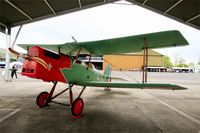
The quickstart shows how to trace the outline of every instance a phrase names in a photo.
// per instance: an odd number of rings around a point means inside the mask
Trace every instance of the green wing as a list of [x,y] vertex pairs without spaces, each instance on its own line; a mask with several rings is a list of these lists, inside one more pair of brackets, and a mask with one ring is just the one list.
[[[95,55],[102,55],[111,54],[126,53],[137,52],[143,50],[144,46],[144,39],[146,40],[147,48],[152,49],[152,48],[156,48],[171,47],[188,45],[187,41],[182,35],[179,31],[175,30],[171,31],[166,31],[153,33],[145,34],[140,35],[123,37],[103,40],[86,42],[72,43],[59,44],[53,45],[37,45],[48,49],[56,52],[60,51],[61,53],[74,55],[79,48],[83,48],[82,53],[90,53],[90,52]],[[22,48],[27,49],[27,47],[35,46],[36,45],[24,44],[19,44]]]
[[86,81],[84,82],[79,82],[75,83],[76,85],[85,86],[100,87],[105,87],[120,88],[143,88],[141,89],[146,88],[159,89],[163,89],[178,90],[183,90],[187,89],[187,88],[173,84],[169,84],[153,83],[128,83],[124,82],[122,83],[106,82],[90,81]]

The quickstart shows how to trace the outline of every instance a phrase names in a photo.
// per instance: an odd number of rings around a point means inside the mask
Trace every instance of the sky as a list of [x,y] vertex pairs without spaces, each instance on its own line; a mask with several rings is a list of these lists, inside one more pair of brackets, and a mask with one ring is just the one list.
[[[132,4],[128,5],[120,4],[107,4],[105,5],[96,7],[72,13],[36,22],[29,24],[24,25],[22,29],[16,42],[16,44],[30,44],[58,44],[68,42],[73,42],[72,37],[73,35],[78,42],[98,40],[112,38],[121,37],[154,32],[169,30],[179,30],[188,41],[190,45],[188,46],[174,48],[156,49],[156,51],[161,53],[161,54],[169,56],[173,62],[175,58],[179,57],[185,59],[187,63],[197,63],[200,58],[200,31],[194,28],[188,26],[166,17]],[[6,48],[6,38],[4,33],[0,33],[0,48]],[[12,30],[12,35],[11,37],[13,41],[19,27],[14,27]],[[23,51],[19,47],[15,45],[14,50]],[[117,3],[129,3],[123,1]]]

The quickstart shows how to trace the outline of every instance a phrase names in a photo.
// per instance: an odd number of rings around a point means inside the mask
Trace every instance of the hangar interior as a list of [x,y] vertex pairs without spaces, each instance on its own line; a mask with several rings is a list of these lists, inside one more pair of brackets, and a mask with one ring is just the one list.
[[[147,90],[136,90],[120,88],[108,92],[92,87],[85,93],[84,98],[89,106],[85,109],[85,115],[80,119],[72,119],[70,113],[66,113],[67,108],[58,104],[54,104],[52,108],[45,108],[40,110],[33,104],[35,100],[33,97],[41,90],[49,91],[51,84],[47,84],[46,82],[37,82],[33,79],[25,79],[24,77],[20,77],[16,82],[11,82],[8,84],[1,82],[0,105],[0,131],[3,132],[61,132],[94,132],[99,133],[106,132],[110,132],[114,133],[119,132],[146,132],[151,133],[160,132],[169,132],[174,133],[181,132],[185,133],[200,132],[200,109],[199,74],[182,74],[178,73],[172,74],[167,73],[163,74],[156,73],[153,77],[150,73],[151,78],[150,82],[160,81],[183,85],[189,88],[189,90],[178,91],[158,90],[149,91]],[[0,31],[1,31],[7,34],[7,48],[12,45],[10,36],[12,27],[18,26],[40,20],[76,11],[79,11],[87,8],[114,2],[118,0],[33,0],[29,1],[21,0],[0,0]],[[126,0],[132,3],[156,12],[198,29],[200,29],[200,0]],[[129,75],[123,75],[126,77],[132,82],[136,82],[141,80],[139,73],[129,73]],[[62,102],[66,100],[65,95],[58,100]],[[60,89],[65,87],[67,85],[59,84]],[[7,67],[9,64],[9,57],[7,53]],[[75,94],[78,94],[79,89],[75,89]],[[135,81],[131,78],[134,77]]]
[[[10,28],[28,23],[45,19],[81,10],[97,6],[115,2],[117,2],[120,0],[69,0],[61,0],[63,1],[57,0],[59,1],[53,0],[35,0],[31,1],[17,0],[1,0],[0,3],[0,23],[1,31],[5,32],[5,29],[10,27]],[[185,24],[191,26],[195,28],[200,29],[200,12],[199,8],[200,2],[199,0],[167,0],[163,1],[153,0],[125,0],[127,1],[134,4],[145,8],[176,20]]]

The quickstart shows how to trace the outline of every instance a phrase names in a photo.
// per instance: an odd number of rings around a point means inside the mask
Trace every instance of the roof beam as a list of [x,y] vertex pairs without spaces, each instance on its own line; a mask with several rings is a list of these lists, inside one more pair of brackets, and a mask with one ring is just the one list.
[[81,0],[78,0],[78,2],[81,9],[82,7]]
[[4,26],[6,28],[8,27],[4,24],[0,22],[0,25]]
[[0,22],[0,32],[5,33],[6,33],[6,28],[8,27],[4,24]]
[[180,0],[177,2],[172,6],[163,13],[164,14],[165,14],[175,7],[184,0]]
[[27,14],[15,5],[11,2],[9,0],[5,0],[5,1],[17,10],[25,16],[31,20],[33,19]]
[[186,22],[189,22],[199,17],[200,17],[200,14],[197,15],[187,20]]
[[142,3],[142,7],[147,1],[148,0],[143,0],[145,1]]
[[46,4],[55,15],[56,13],[49,3],[47,2],[49,1],[45,0],[44,1]]

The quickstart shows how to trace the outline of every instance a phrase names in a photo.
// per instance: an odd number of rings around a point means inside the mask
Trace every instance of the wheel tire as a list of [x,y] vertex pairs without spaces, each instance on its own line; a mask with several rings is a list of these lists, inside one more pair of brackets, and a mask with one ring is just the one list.
[[81,116],[84,106],[84,103],[82,98],[77,98],[73,103],[71,109],[72,115],[76,117]]
[[37,96],[36,103],[40,108],[44,107],[48,105],[48,102],[46,101],[49,95],[49,93],[47,92],[43,92],[41,93]]

